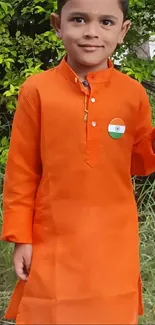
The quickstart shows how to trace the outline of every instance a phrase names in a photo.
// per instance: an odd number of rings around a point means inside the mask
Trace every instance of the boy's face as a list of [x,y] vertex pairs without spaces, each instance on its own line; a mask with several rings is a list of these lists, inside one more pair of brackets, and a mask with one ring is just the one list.
[[130,25],[130,21],[123,22],[123,14],[120,8],[118,0],[68,0],[64,6],[61,13],[61,17],[54,14],[51,15],[51,21],[58,35],[62,40],[68,55],[68,60],[87,67],[102,66],[113,53],[115,50],[118,44],[122,43],[125,35],[128,30]]

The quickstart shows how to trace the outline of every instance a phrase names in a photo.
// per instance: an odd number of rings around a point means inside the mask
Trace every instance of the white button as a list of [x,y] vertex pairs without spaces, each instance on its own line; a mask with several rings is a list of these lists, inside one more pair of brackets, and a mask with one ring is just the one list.
[[97,125],[96,121],[93,121],[92,124],[93,128],[94,127]]
[[75,78],[75,83],[79,82],[78,81],[78,78]]
[[96,102],[96,99],[95,98],[91,98],[91,102],[94,103]]

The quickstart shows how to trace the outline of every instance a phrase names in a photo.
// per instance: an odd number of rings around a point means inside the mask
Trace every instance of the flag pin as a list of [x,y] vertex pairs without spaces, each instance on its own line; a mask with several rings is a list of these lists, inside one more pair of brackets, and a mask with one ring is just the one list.
[[119,118],[116,118],[114,119],[109,123],[108,128],[108,132],[110,136],[114,139],[118,139],[122,137],[125,132],[126,128],[125,124],[123,120]]

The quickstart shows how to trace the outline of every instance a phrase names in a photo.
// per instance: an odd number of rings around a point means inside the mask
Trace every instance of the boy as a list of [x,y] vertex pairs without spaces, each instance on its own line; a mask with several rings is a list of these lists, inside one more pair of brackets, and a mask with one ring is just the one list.
[[58,0],[59,15],[52,14],[51,20],[58,36],[63,39],[67,54],[58,67],[30,77],[21,87],[17,109],[14,120],[10,148],[6,170],[4,189],[4,219],[1,239],[15,243],[14,260],[15,271],[19,279],[5,317],[9,319],[15,319],[18,324],[137,324],[139,314],[144,313],[141,298],[142,291],[139,262],[138,216],[130,174],[147,175],[155,170],[155,155],[153,151],[155,134],[151,126],[151,114],[147,95],[139,83],[115,70],[109,59],[118,44],[122,43],[131,23],[126,18],[128,6],[128,0]]

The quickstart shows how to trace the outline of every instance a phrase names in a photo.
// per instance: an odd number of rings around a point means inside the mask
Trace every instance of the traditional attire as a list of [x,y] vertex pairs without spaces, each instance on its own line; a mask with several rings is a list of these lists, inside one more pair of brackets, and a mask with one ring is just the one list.
[[148,98],[142,86],[136,81],[114,69],[111,62],[106,70],[88,74],[87,78],[89,89],[78,78],[64,59],[57,67],[30,77],[21,87],[17,109],[15,115],[4,183],[4,210],[2,234],[1,239],[12,242],[33,244],[32,264],[27,282],[18,281],[5,317],[9,319],[16,319],[16,324],[136,324],[138,315],[143,313],[141,276],[140,278],[138,220],[137,209],[130,175],[147,175],[155,171],[155,155],[152,148],[152,142],[155,137],[155,132],[151,125],[151,114]]

